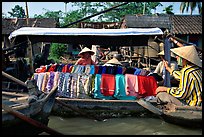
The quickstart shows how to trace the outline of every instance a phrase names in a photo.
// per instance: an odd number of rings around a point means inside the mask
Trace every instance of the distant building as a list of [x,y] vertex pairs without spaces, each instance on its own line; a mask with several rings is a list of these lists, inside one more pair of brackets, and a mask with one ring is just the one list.
[[[157,27],[163,30],[164,32],[167,28],[168,29],[170,33],[179,38],[189,43],[195,44],[198,47],[202,49],[202,15],[172,15],[164,14],[158,15],[160,14],[152,15],[144,15],[138,14],[136,15],[125,15],[122,21],[121,28],[150,28]],[[148,50],[149,57],[155,57],[157,53],[163,50],[163,47],[159,46],[156,49],[155,45],[152,49],[152,47],[147,47],[146,50],[141,53],[142,54],[146,55]],[[136,47],[136,50],[142,50],[138,47]],[[149,41],[149,44],[153,42],[151,38],[151,41]],[[154,52],[157,50],[158,52]],[[144,50],[144,47],[140,47],[143,48]]]
[[[56,19],[52,18],[29,18],[28,20],[25,18],[2,18],[2,48],[7,48],[11,47],[11,43],[10,43],[8,38],[11,32],[18,29],[22,27],[40,27],[53,28],[57,27],[57,23]],[[40,52],[41,48],[40,46],[36,46],[36,48],[34,49],[36,52]],[[16,43],[23,43],[28,44],[24,42],[26,41],[25,40],[21,40]]]

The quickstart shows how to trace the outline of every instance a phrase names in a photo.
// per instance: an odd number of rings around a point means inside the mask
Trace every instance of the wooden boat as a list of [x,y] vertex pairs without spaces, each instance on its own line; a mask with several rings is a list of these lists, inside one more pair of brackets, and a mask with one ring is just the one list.
[[[30,95],[27,93],[20,93],[14,92],[2,91],[2,128],[3,134],[8,135],[13,134],[17,135],[17,134],[21,135],[23,134],[27,135],[32,134],[38,134],[44,131],[48,131],[48,133],[56,133],[54,130],[50,129],[47,126],[49,120],[48,118],[52,109],[55,99],[56,92],[57,88],[57,86],[56,86],[48,93],[50,94],[41,94],[37,100],[31,101],[27,100],[32,99]],[[1,73],[5,76],[8,76],[3,72]],[[22,81],[22,85],[24,85]]]
[[[144,33],[138,33],[137,28],[117,29],[104,29],[102,32],[102,29],[83,29],[63,28],[63,30],[59,28],[39,28],[31,27],[33,28],[24,27],[11,33],[8,39],[13,40],[19,38],[28,38],[30,47],[34,44],[38,42],[46,42],[65,43],[69,42],[75,44],[95,45],[114,46],[136,46],[147,45],[149,36],[162,35],[164,34],[160,29],[156,28],[150,29],[144,29]],[[178,116],[176,116],[177,111],[176,109],[175,113],[158,109],[153,102],[150,106],[146,106],[138,100],[133,101],[127,100],[111,100],[79,99],[61,98],[57,98],[53,108],[52,114],[67,116],[74,115],[82,115],[93,118],[101,120],[99,117],[108,118],[108,117],[129,116],[133,116],[135,115],[140,116],[144,116],[144,113],[148,113],[153,114],[159,116],[163,118],[167,121],[174,121],[171,119],[175,119],[175,121],[178,121]],[[170,50],[171,44],[168,40],[168,38],[165,38],[165,47],[169,47],[165,49],[165,59],[170,55]],[[198,115],[194,116],[198,117],[198,121],[199,125],[201,120],[202,122],[202,117],[199,115],[202,114],[202,108]],[[166,73],[165,79],[167,82],[170,81],[170,75]],[[188,123],[189,122],[187,117],[183,117],[184,124],[186,119]],[[30,56],[30,65],[34,64]],[[184,113],[185,111],[187,115],[191,112],[187,112],[184,108]],[[87,41],[87,39],[92,39],[92,41]],[[29,54],[32,55],[32,52]],[[150,109],[152,113],[150,113]],[[183,112],[179,113],[182,114]],[[197,122],[194,123],[197,124]]]
[[106,119],[106,118],[125,117],[148,117],[161,118],[166,122],[186,127],[194,128],[199,127],[197,128],[201,128],[202,118],[202,107],[182,106],[176,106],[172,104],[163,105],[159,105],[154,101],[145,101],[144,99],[134,100],[109,100],[87,99],[74,99],[58,97],[57,96],[56,101],[51,114],[60,116],[59,115],[64,117],[83,116],[89,117],[100,121]]
[[141,99],[137,102],[140,104],[145,108],[157,115],[165,121],[169,123],[170,123],[178,125],[185,127],[194,128],[201,128],[202,126],[202,107],[200,106],[177,106],[174,104],[168,103],[164,105],[159,105],[155,106],[148,102],[143,100],[144,99]]
[[[110,100],[90,99],[85,99],[69,98],[57,97],[55,103],[53,107],[52,114],[55,115],[66,117],[79,116],[91,116],[96,119],[102,119],[118,117],[137,116],[139,117],[152,116],[151,112],[150,112],[138,103],[137,100]],[[154,101],[153,104],[155,104]]]
[[[10,92],[2,92],[2,122],[3,134],[9,135],[10,134],[23,134],[27,135],[32,134],[38,134],[46,130],[44,129],[47,125],[49,120],[48,118],[50,114],[52,107],[54,103],[54,99],[52,96],[56,97],[55,96],[56,87],[55,90],[54,90],[41,99],[31,103],[28,103],[27,99],[28,101],[29,96],[25,94],[14,93]],[[10,113],[10,112],[14,112],[15,113]],[[30,120],[29,122],[26,120]],[[33,126],[33,124],[35,125],[37,126]]]

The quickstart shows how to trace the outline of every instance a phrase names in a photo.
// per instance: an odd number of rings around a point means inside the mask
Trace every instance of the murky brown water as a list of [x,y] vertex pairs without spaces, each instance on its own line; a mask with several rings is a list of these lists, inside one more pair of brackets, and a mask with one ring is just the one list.
[[[69,135],[202,135],[202,129],[190,129],[171,124],[165,122],[160,119],[154,118],[132,118],[134,117],[126,118],[116,118],[108,119],[105,121],[96,121],[91,119],[76,117],[78,118],[64,118],[56,116],[50,116],[50,120],[48,126],[64,134]],[[47,133],[42,133],[43,136]]]

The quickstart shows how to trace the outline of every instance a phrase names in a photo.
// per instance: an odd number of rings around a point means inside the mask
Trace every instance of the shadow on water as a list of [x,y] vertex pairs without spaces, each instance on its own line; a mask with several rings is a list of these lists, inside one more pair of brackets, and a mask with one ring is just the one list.
[[[182,127],[168,123],[165,122],[160,119],[154,118],[135,118],[131,117],[125,118],[117,118],[107,119],[104,121],[97,121],[85,118],[78,117],[76,118],[64,118],[56,116],[50,116],[49,118],[50,120],[48,124],[48,126],[64,134],[69,135],[202,135],[202,129],[191,129]],[[41,135],[46,135],[46,133],[42,133]]]

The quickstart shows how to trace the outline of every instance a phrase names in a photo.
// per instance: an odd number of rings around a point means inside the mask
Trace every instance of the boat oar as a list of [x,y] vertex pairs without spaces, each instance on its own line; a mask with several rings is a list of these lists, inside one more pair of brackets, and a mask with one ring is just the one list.
[[43,131],[44,131],[52,135],[63,135],[63,134],[51,128],[50,128],[43,124],[29,117],[28,117],[21,113],[12,109],[12,108],[4,104],[2,104],[2,108],[7,112],[10,113],[15,116],[28,123],[38,128],[43,129]]
[[57,99],[56,98],[56,102],[74,111],[86,117],[100,121],[104,121],[104,119],[99,118],[95,116],[91,115],[79,110],[79,109],[71,105],[65,103]]
[[137,103],[148,110],[157,115],[162,116],[164,114],[161,110],[154,106],[149,102],[148,102],[141,98],[142,99],[137,100]]

